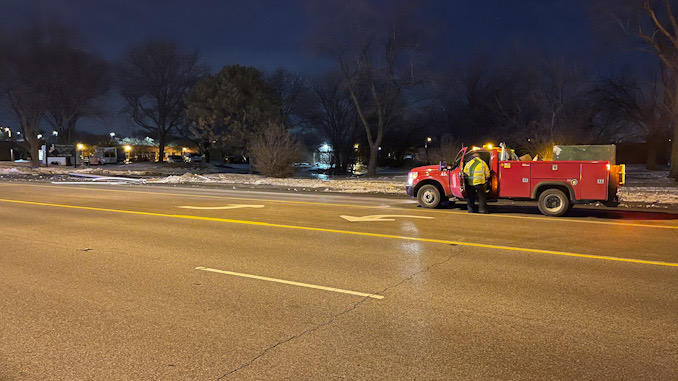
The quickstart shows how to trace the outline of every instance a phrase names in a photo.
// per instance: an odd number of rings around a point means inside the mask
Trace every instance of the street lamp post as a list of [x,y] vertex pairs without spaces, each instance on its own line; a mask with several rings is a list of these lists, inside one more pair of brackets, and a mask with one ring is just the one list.
[[[76,146],[76,157],[74,161],[74,168],[77,168],[77,157],[79,156],[81,161],[81,166],[85,167],[84,166],[84,162],[83,155],[84,144],[80,143],[79,142]],[[78,154],[79,151],[79,155]]]
[[130,163],[130,159],[129,155],[132,148],[130,145],[126,145],[125,144],[124,149],[126,155],[125,164],[129,164]]
[[425,143],[425,150],[427,162],[427,164],[430,164],[430,160],[429,156],[428,145],[432,140],[432,138],[431,137],[427,137]]

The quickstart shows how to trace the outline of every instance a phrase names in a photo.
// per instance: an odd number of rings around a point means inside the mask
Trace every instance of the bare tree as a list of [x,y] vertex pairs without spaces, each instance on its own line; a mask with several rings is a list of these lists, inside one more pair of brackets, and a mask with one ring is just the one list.
[[32,166],[39,166],[39,151],[42,141],[38,136],[40,123],[47,108],[54,89],[54,78],[52,68],[52,63],[57,53],[64,45],[63,35],[57,30],[35,28],[17,33],[9,38],[5,38],[0,47],[0,95],[3,99],[3,108],[19,123],[26,147],[30,153]]
[[413,18],[416,10],[414,5],[405,1],[394,2],[388,6],[378,1],[332,1],[323,3],[326,12],[332,12],[328,19],[333,21],[320,27],[321,32],[314,34],[320,48],[324,53],[329,54],[337,61],[347,81],[347,90],[351,96],[365,134],[370,150],[368,169],[368,175],[375,175],[379,148],[385,136],[393,126],[393,122],[399,117],[405,114],[415,101],[410,98],[408,91],[422,83],[414,57],[418,44],[418,35]]
[[[551,151],[554,143],[566,143],[585,138],[578,131],[586,121],[582,98],[585,94],[587,79],[573,66],[566,65],[561,61],[550,61],[539,59],[539,51],[526,54],[516,52],[508,57],[505,63],[492,63],[485,57],[476,57],[451,73],[449,82],[439,94],[432,106],[433,118],[440,127],[439,132],[451,134],[453,140],[459,139],[467,144],[480,144],[495,140],[504,141],[517,148],[542,155]],[[531,56],[530,61],[520,57]]]
[[625,13],[613,13],[612,16],[626,33],[637,38],[642,44],[641,50],[648,51],[656,56],[662,67],[660,71],[663,86],[662,99],[667,116],[663,118],[673,130],[673,134],[671,154],[671,165],[669,177],[678,180],[678,46],[678,14],[671,0],[633,0],[635,12]]
[[442,94],[440,110],[444,111],[444,118],[446,126],[445,132],[464,140],[468,143],[486,140],[494,135],[504,133],[504,127],[508,123],[521,126],[521,120],[516,117],[515,113],[522,114],[523,108],[518,103],[520,99],[525,97],[524,90],[525,84],[510,67],[493,67],[490,63],[488,58],[481,56],[472,59],[463,67],[453,74],[450,83]]
[[622,75],[604,80],[592,93],[591,99],[598,108],[598,112],[604,115],[608,120],[612,120],[620,128],[628,126],[633,126],[627,130],[638,131],[639,137],[645,140],[648,149],[646,162],[647,168],[652,170],[656,169],[656,161],[658,152],[665,144],[670,135],[670,123],[667,119],[669,114],[663,105],[662,84],[656,75],[649,81]]
[[491,132],[502,137],[512,146],[544,158],[551,158],[554,144],[588,144],[593,142],[592,126],[593,120],[593,108],[587,103],[587,96],[591,87],[590,79],[574,65],[567,65],[561,60],[533,60],[529,62],[517,62],[495,68],[496,74],[491,77],[496,78],[485,92],[489,92],[490,105],[484,108],[484,118],[494,124]]
[[297,125],[300,121],[299,116],[307,90],[306,85],[306,79],[302,75],[293,73],[283,68],[278,68],[271,74],[267,76],[266,81],[269,85],[275,97],[279,99],[281,103],[281,108],[280,113],[282,118],[288,125],[293,126]]
[[83,117],[100,117],[103,113],[102,107],[98,102],[109,90],[108,66],[106,62],[83,51],[70,47],[66,47],[56,53],[55,61],[51,64],[54,72],[54,88],[47,107],[45,118],[55,129],[58,133],[58,138],[61,143],[73,143],[73,136],[77,122]]
[[200,63],[198,53],[185,51],[179,48],[175,42],[154,40],[130,47],[120,67],[118,79],[120,93],[127,102],[126,111],[137,125],[150,132],[152,136],[157,138],[159,145],[159,161],[164,161],[164,149],[167,143],[167,137],[177,126],[185,122],[185,110],[184,97],[196,84],[203,74],[207,74],[207,67]]
[[341,73],[330,72],[311,80],[311,94],[309,106],[304,113],[305,119],[308,126],[317,130],[331,144],[333,151],[333,156],[331,160],[333,165],[333,174],[343,174],[347,172],[350,163],[354,157],[354,145],[357,141],[358,135],[361,128],[353,101],[346,91],[346,83]]
[[531,126],[517,134],[522,141],[522,145],[531,148],[543,157],[550,158],[554,144],[587,144],[593,142],[589,133],[591,125],[592,111],[586,101],[586,96],[590,90],[591,82],[579,69],[576,65],[567,65],[562,59],[540,63],[538,81],[529,91],[529,99],[536,111],[536,116],[531,122]]

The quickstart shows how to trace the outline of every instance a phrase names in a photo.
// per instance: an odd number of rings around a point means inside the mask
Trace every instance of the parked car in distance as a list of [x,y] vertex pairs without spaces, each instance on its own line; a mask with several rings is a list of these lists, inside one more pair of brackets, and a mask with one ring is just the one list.
[[180,155],[168,155],[167,158],[167,162],[170,163],[179,163],[184,162],[184,160],[182,156]]
[[187,158],[187,162],[198,162],[202,163],[204,160],[204,155],[202,155],[198,153],[190,153],[185,157]]

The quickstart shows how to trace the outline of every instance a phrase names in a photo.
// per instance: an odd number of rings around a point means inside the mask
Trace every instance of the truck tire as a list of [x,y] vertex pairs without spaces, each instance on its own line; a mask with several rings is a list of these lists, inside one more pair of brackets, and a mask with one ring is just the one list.
[[429,208],[437,208],[440,204],[442,200],[441,193],[439,189],[435,185],[427,184],[420,187],[417,193],[417,198],[419,203],[422,207]]
[[549,216],[559,217],[565,214],[569,209],[570,205],[570,201],[564,192],[558,189],[547,189],[539,196],[538,207],[542,214]]

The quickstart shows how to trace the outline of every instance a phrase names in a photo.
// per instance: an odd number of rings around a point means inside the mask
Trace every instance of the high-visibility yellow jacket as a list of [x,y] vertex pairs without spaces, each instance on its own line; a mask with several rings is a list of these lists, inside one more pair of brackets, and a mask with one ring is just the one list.
[[474,186],[484,184],[489,177],[489,168],[483,160],[479,158],[472,158],[464,167],[463,171],[466,176],[468,184]]

